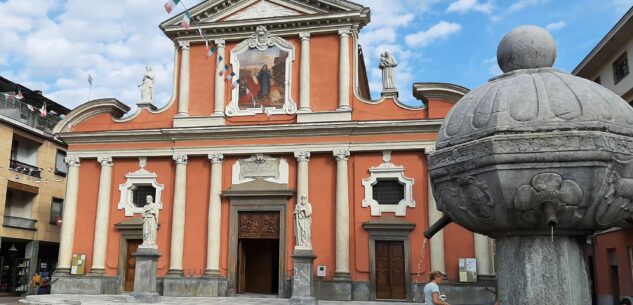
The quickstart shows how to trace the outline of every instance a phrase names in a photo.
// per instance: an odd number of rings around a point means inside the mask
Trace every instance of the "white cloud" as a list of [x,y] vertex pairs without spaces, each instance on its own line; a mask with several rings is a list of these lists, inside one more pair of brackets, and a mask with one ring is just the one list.
[[453,23],[444,21],[441,21],[427,30],[408,35],[406,37],[406,42],[408,46],[413,47],[425,47],[429,45],[432,41],[445,38],[460,31],[461,29],[461,25],[457,23]]
[[548,2],[548,0],[518,0],[509,7],[509,12],[514,12],[519,11],[527,7],[536,5]]
[[566,22],[564,21],[557,21],[559,22],[554,22],[547,25],[545,28],[550,31],[554,31],[559,30],[565,27],[566,26]]
[[481,3],[477,0],[459,0],[450,4],[445,12],[456,12],[463,13],[473,11],[481,12],[489,15],[492,11],[493,7],[491,2]]

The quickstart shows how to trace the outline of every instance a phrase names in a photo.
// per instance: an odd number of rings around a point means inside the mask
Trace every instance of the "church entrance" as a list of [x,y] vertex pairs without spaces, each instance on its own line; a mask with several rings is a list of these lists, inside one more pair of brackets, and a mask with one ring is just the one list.
[[406,299],[405,257],[404,250],[404,241],[382,241],[376,240],[375,245],[376,299]]
[[244,211],[238,213],[238,252],[236,282],[237,280],[237,293],[277,294],[279,289],[279,269],[280,255],[279,251],[280,233],[280,212],[254,211]]
[[142,240],[131,239],[127,241],[127,247],[125,264],[124,291],[129,292],[135,291],[134,290],[136,258],[133,255],[133,253],[137,253],[138,247],[142,242]]

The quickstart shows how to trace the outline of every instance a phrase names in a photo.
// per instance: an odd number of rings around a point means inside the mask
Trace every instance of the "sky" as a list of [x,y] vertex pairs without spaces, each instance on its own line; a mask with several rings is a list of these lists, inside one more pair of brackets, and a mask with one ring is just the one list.
[[[182,7],[167,15],[163,7],[164,0],[0,0],[0,75],[34,90],[40,90],[49,98],[69,108],[73,108],[91,99],[113,97],[133,107],[140,98],[139,86],[147,65],[152,65],[156,76],[156,105],[160,107],[168,101],[172,93],[174,45],[158,28],[159,23],[182,11]],[[380,97],[381,72],[378,68],[379,54],[386,50],[392,51],[399,63],[396,71],[400,100],[411,105],[418,103],[412,96],[412,83],[417,82],[449,82],[473,89],[485,83],[488,79],[501,73],[496,61],[496,47],[504,34],[517,26],[530,24],[547,28],[557,42],[558,56],[554,67],[568,72],[572,71],[633,4],[632,0],[354,0],[371,8],[371,23],[360,31],[360,42],[364,51],[373,99]],[[181,0],[188,8],[198,4],[202,0]],[[94,82],[89,93],[88,74],[92,75]]]

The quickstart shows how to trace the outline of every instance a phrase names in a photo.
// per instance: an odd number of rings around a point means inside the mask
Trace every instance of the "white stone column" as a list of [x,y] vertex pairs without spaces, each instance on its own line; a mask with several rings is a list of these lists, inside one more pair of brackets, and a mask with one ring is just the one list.
[[[223,117],[224,115],[225,86],[224,77],[219,76],[218,72],[225,64],[225,62],[229,61],[225,58],[225,40],[214,40],[217,48],[217,56],[215,68],[215,73],[214,106],[214,111],[213,116],[219,116]],[[224,58],[221,63],[218,60],[220,55]]]
[[93,252],[91,272],[93,274],[103,274],[105,270],[106,251],[108,231],[109,215],[110,200],[113,162],[111,157],[106,156],[96,158],[101,165],[98,194],[97,205],[95,229],[94,235]]
[[490,238],[484,235],[474,233],[474,237],[475,255],[477,262],[477,274],[483,276],[494,276],[494,272],[493,255],[492,250],[494,241]]
[[189,102],[189,96],[190,74],[190,47],[189,42],[181,41],[179,43],[181,50],[180,77],[179,94],[178,111],[177,116],[188,116]]
[[170,261],[169,270],[168,274],[174,276],[182,276],[183,272],[182,264],[183,258],[183,251],[185,228],[186,188],[187,162],[187,155],[183,154],[173,156],[176,166],[174,194],[172,217],[172,223]]
[[[430,240],[430,251],[431,267],[432,271],[440,271],[445,274],[444,245],[444,239],[443,230],[439,230]],[[438,220],[443,217],[443,213],[437,210],[436,202],[434,196],[430,176],[427,174],[428,188],[428,192],[427,196],[428,200],[428,216],[429,226],[434,224]],[[427,167],[428,165],[428,156],[434,150],[424,150],[427,157]],[[427,172],[428,174],[428,166],[427,168]]]
[[76,157],[66,157],[65,161],[68,165],[68,172],[66,180],[66,188],[62,222],[57,269],[55,273],[62,274],[68,274],[70,271],[73,247],[78,191],[79,175],[80,159]]
[[299,151],[294,153],[294,155],[297,160],[297,202],[303,194],[309,197],[308,185],[309,181],[309,173],[308,164],[310,156],[310,152],[306,151]]
[[222,189],[222,170],[223,154],[209,154],[208,157],[211,163],[211,171],[210,194],[208,217],[208,225],[207,232],[208,236],[207,247],[207,261],[205,275],[208,276],[220,276],[220,264],[221,212],[221,197],[220,197]]
[[339,56],[339,104],[338,111],[347,111],[351,110],[350,105],[350,64],[349,41],[350,29],[346,29],[344,30],[339,30],[340,41]]
[[349,208],[348,183],[348,168],[347,164],[350,154],[349,150],[337,150],[333,153],[337,163],[336,188],[336,256],[335,277],[341,279],[349,279],[350,275],[349,262]]
[[310,90],[311,86],[310,73],[310,33],[300,33],[299,36],[301,40],[301,53],[300,76],[300,106],[299,111],[304,112],[311,112],[310,103]]

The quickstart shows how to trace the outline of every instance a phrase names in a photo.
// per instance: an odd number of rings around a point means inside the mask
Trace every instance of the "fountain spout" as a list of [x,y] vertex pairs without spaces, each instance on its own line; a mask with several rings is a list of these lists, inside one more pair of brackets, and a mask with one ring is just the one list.
[[423,235],[428,239],[432,238],[435,234],[441,230],[446,226],[452,222],[452,220],[446,215],[444,215],[444,216],[432,225],[425,231]]

